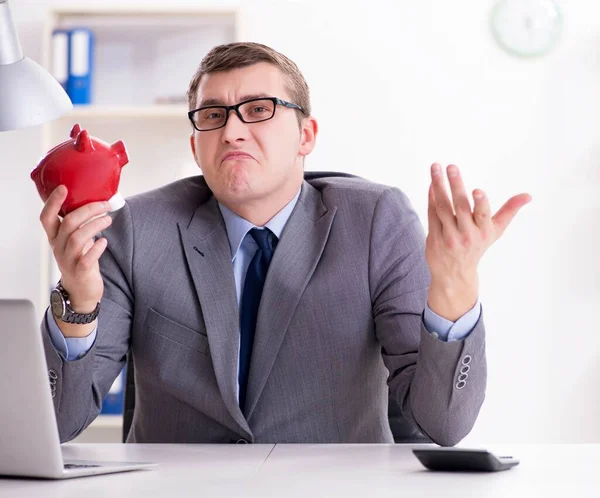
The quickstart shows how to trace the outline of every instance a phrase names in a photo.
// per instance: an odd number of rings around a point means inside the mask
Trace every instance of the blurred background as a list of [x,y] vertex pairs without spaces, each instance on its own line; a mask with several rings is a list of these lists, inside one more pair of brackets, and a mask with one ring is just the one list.
[[[321,126],[316,149],[306,161],[306,170],[339,170],[401,188],[410,198],[427,230],[427,194],[431,162],[460,166],[468,191],[481,187],[489,196],[494,213],[512,195],[528,191],[533,197],[480,264],[481,299],[486,323],[489,372],[487,397],[478,420],[464,444],[548,442],[600,442],[600,336],[596,316],[600,299],[600,4],[591,0],[555,0],[561,17],[520,18],[510,8],[494,11],[497,0],[344,1],[331,0],[159,1],[146,0],[57,2],[50,0],[10,0],[10,5],[25,55],[52,70],[57,57],[52,40],[55,29],[88,28],[93,35],[93,56],[90,62],[88,101],[57,121],[42,126],[0,133],[0,207],[5,214],[0,235],[0,298],[27,298],[34,302],[41,320],[57,275],[39,219],[42,204],[29,174],[46,151],[64,140],[75,122],[109,143],[122,139],[128,148],[130,163],[122,170],[121,193],[128,196],[198,172],[189,149],[190,128],[183,99],[188,82],[201,59],[213,45],[235,40],[262,41],[296,61],[311,88],[313,111]],[[95,440],[120,441],[120,418],[107,416],[94,422]],[[526,40],[522,26],[538,25],[537,40]],[[541,52],[533,57],[522,55],[533,48]]]

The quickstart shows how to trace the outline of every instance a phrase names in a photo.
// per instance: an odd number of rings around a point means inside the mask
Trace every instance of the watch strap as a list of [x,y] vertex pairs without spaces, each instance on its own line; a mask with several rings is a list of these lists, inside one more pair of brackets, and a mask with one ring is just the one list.
[[81,324],[85,324],[93,322],[98,316],[100,307],[100,303],[98,303],[95,308],[91,313],[83,314],[78,313],[74,311],[68,305],[66,315],[60,319],[66,323]]
[[99,314],[100,302],[98,302],[94,310],[90,313],[76,313],[71,307],[69,296],[67,292],[62,285],[61,279],[57,284],[56,288],[60,293],[65,303],[65,313],[57,318],[64,322],[74,324],[85,324],[93,322]]

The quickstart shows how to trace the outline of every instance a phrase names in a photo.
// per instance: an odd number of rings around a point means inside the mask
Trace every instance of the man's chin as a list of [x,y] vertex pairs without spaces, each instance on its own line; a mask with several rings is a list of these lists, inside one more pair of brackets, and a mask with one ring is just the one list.
[[230,202],[237,204],[243,203],[255,200],[260,197],[260,193],[256,191],[248,181],[230,181],[220,193]]

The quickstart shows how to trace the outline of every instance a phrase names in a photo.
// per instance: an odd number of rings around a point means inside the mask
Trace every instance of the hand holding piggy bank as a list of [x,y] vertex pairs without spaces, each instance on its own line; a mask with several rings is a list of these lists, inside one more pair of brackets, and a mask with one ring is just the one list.
[[[44,203],[40,218],[61,274],[61,286],[69,297],[70,307],[75,313],[90,314],[96,309],[103,295],[104,284],[99,267],[99,260],[108,244],[106,237],[97,237],[112,224],[112,218],[106,213],[123,207],[125,203],[118,191],[121,169],[128,161],[127,152],[122,141],[109,145],[91,136],[77,124],[71,129],[70,138],[48,152],[31,174],[33,180]],[[58,319],[57,324],[65,337],[86,337],[93,329],[97,319],[91,323],[67,323]]]
[[97,201],[108,201],[112,212],[119,209],[126,203],[118,191],[122,166],[128,163],[128,155],[123,141],[118,141],[111,145],[89,135],[88,130],[81,130],[80,124],[75,124],[70,133],[70,139],[60,144],[49,151],[31,173],[32,178],[43,201],[46,201],[54,189],[60,185],[65,185],[68,191],[66,199],[62,205],[59,215],[63,217],[70,212],[86,204]]

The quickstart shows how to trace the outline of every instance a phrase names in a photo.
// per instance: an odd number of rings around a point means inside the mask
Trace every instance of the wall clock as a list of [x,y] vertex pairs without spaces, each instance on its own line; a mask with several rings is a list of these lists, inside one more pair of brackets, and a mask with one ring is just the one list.
[[549,52],[559,40],[562,27],[562,15],[555,0],[500,0],[493,8],[491,16],[491,26],[494,37],[498,44],[509,53],[517,56],[530,57],[540,56]]

